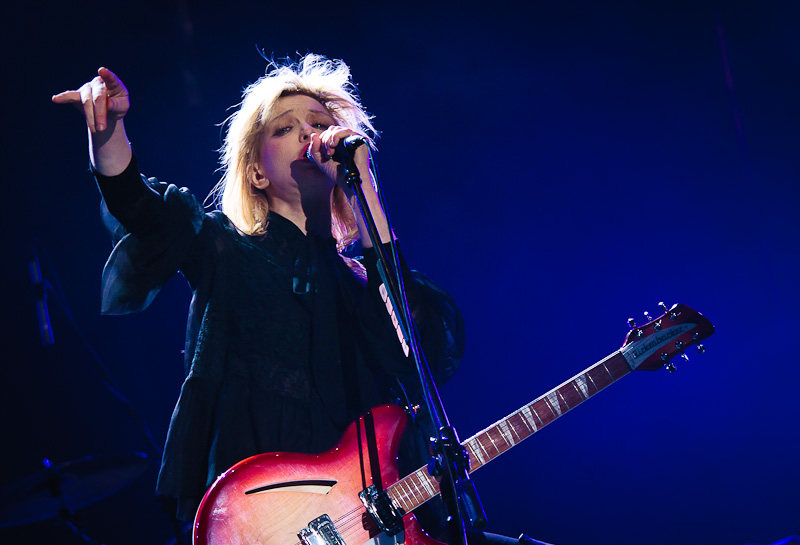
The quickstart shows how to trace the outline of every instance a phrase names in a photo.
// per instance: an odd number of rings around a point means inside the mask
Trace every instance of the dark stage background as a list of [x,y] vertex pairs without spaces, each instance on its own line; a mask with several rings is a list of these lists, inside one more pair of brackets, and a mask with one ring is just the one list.
[[[119,74],[133,94],[127,127],[145,172],[205,195],[215,182],[219,126],[244,85],[263,75],[265,64],[257,49],[277,58],[311,51],[346,60],[382,134],[377,155],[392,217],[409,262],[451,290],[463,308],[468,329],[467,353],[459,373],[441,392],[463,439],[520,407],[620,347],[628,318],[657,311],[657,302],[682,302],[704,313],[717,327],[706,352],[675,372],[634,373],[474,475],[493,531],[514,535],[522,532],[564,545],[595,544],[637,545],[770,543],[800,530],[798,295],[798,165],[799,4],[795,2],[535,2],[349,4],[215,2],[33,2],[7,9],[3,34],[5,199],[3,209],[2,486],[39,470],[44,457],[59,463],[91,455],[151,450],[119,402],[104,388],[89,354],[53,297],[49,300],[56,345],[40,347],[27,268],[34,236],[45,247],[81,328],[161,443],[183,375],[181,359],[188,291],[182,278],[174,278],[147,312],[131,317],[99,317],[99,277],[111,245],[100,223],[97,192],[87,171],[85,132],[78,112],[49,104],[51,94],[82,84],[103,64]],[[79,512],[91,536],[110,545],[167,544],[173,531],[151,497],[158,465],[154,459],[146,473],[125,489]],[[0,530],[3,544],[81,543],[65,529],[49,521]]]

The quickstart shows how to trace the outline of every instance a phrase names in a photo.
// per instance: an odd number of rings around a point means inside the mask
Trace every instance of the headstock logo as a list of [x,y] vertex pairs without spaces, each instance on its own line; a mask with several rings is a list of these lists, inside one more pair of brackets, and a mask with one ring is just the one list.
[[[632,343],[627,345],[621,349],[622,353],[632,370],[634,370],[646,360],[676,337],[696,327],[696,324],[690,323],[686,323],[677,325],[652,334],[644,339]],[[677,349],[671,345],[665,352],[671,354]]]

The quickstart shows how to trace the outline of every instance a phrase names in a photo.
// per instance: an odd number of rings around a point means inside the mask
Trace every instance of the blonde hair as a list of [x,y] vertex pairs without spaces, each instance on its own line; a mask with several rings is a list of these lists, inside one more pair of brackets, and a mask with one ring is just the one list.
[[[270,61],[267,74],[245,88],[239,108],[225,122],[226,130],[220,154],[222,178],[209,195],[222,211],[239,230],[248,235],[260,235],[265,233],[269,208],[265,193],[250,184],[247,177],[249,167],[257,161],[265,127],[271,121],[277,101],[282,97],[295,94],[307,95],[321,103],[328,111],[337,124],[365,135],[373,147],[376,133],[369,116],[361,104],[352,81],[349,67],[342,60],[331,60],[315,54],[307,54],[296,63],[283,65]],[[359,238],[353,211],[342,189],[336,185],[332,197],[332,233],[340,250]]]

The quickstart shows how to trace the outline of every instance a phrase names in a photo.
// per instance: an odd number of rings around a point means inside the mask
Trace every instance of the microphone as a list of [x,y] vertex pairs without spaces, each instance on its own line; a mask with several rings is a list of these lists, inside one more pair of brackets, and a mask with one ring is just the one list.
[[36,301],[36,307],[41,341],[43,345],[53,345],[54,339],[49,316],[46,298],[47,296],[44,282],[42,278],[38,253],[34,246],[33,253],[33,257],[29,264],[29,271],[30,277],[34,290],[34,294]]
[[332,158],[337,161],[341,161],[345,157],[353,154],[358,147],[366,143],[366,137],[356,134],[340,140],[333,153]]

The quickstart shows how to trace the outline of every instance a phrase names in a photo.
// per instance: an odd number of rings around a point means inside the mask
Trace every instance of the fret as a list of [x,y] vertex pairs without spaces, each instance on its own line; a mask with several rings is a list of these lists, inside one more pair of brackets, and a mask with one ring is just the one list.
[[507,419],[509,428],[511,433],[516,436],[516,440],[511,444],[515,444],[521,440],[519,433],[517,429],[517,425],[511,422],[512,418],[518,420],[521,418],[516,414],[514,414]]
[[425,501],[438,495],[440,491],[439,489],[439,485],[435,478],[427,473],[427,471],[423,471],[421,474],[421,478],[425,481],[427,490],[430,490],[429,495]]
[[558,391],[568,409],[563,412],[567,412],[576,407],[586,399],[577,388],[575,381],[576,379],[562,385]]
[[422,484],[425,491],[425,496],[430,498],[436,495],[437,491],[433,488],[432,484],[426,475],[417,475]]
[[410,482],[414,485],[412,491],[415,502],[420,503],[426,495],[423,490],[422,481],[420,475],[414,473],[414,479]]
[[408,499],[411,504],[415,503],[416,497],[415,498],[413,483],[414,476],[413,474],[409,476],[409,478],[404,480],[404,487],[405,495]]
[[580,375],[570,382],[573,387],[582,400],[588,399],[589,395],[584,375]]
[[506,420],[500,422],[498,427],[500,431],[507,443],[509,448],[515,444],[515,442],[511,434],[508,424]]
[[414,476],[414,474],[411,474],[408,479],[403,480],[404,490],[404,496],[407,502],[412,508],[416,506],[415,497],[411,488],[410,481]]
[[412,474],[409,479],[406,480],[405,485],[407,489],[407,495],[409,499],[411,504],[418,505],[418,496],[416,493],[416,487],[413,481],[417,474]]
[[387,489],[387,493],[390,497],[393,503],[405,513],[409,513],[432,498],[439,494],[438,486],[434,484],[434,479],[427,472],[426,468],[420,468],[415,472],[403,479],[399,481]]
[[631,369],[621,352],[608,357],[605,361],[613,371],[615,375],[615,381],[627,374],[631,372]]
[[530,405],[526,405],[521,409],[523,417],[523,419],[528,427],[533,429],[530,431],[534,432],[538,430],[538,428],[536,425]]
[[534,409],[540,417],[544,426],[555,420],[558,416],[555,411],[547,396],[542,399],[540,403],[543,404],[550,414],[545,413],[545,418],[541,418],[541,413],[540,415],[539,410],[536,409],[536,405],[534,405]]
[[507,439],[502,425],[503,420],[496,425],[494,429],[495,433],[494,435],[497,441],[498,454],[505,451],[509,448],[509,443]]
[[605,370],[612,382],[616,380],[604,362],[601,363],[602,366]]
[[536,409],[535,402],[534,402],[530,404],[532,411],[532,412],[539,421],[539,429],[545,426],[546,424]]
[[413,508],[406,500],[401,494],[401,485],[403,480],[396,483],[387,490],[387,494],[391,497],[393,503],[406,513],[410,512]]
[[411,476],[410,474],[407,479],[404,479],[398,483],[400,486],[400,492],[402,493],[403,503],[406,509],[414,509],[416,506],[408,495],[407,489],[408,483],[406,482]]
[[557,396],[557,389],[548,393],[545,398],[545,401],[548,407],[553,414],[554,419],[561,415],[562,411]]
[[493,446],[497,452],[497,454],[496,455],[491,457],[494,458],[498,453],[499,455],[500,451],[495,443],[494,439],[492,437],[491,430],[490,430],[486,432],[486,437],[488,437]]
[[414,494],[414,490],[412,486],[412,482],[414,475],[412,474],[409,478],[404,480],[404,486],[405,496],[410,504],[414,504],[416,499]]
[[480,438],[477,438],[477,442],[480,448],[486,457],[487,459],[491,459],[488,452],[487,452],[486,448]]
[[413,484],[412,492],[414,501],[420,504],[420,500],[426,495],[422,492],[424,487],[422,484],[422,480],[418,474],[413,474],[413,477],[409,484]]
[[595,389],[595,393],[601,390],[599,389],[591,376],[592,375],[588,372],[587,372],[583,375],[586,377],[591,381],[592,385]]
[[406,491],[403,486],[406,482],[406,481],[410,476],[398,482],[395,486],[400,497],[399,498],[402,503],[407,506],[410,507],[411,502],[410,502]]
[[515,446],[520,440],[520,436],[517,430],[519,416],[515,413],[506,418],[501,423],[505,430],[507,435],[508,448]]
[[604,363],[602,362],[588,370],[587,374],[595,385],[599,391],[613,383],[614,381],[611,375],[607,370]]
[[518,411],[507,417],[507,419],[510,430],[515,437],[515,444],[519,442],[530,435],[530,431],[522,428],[526,427],[522,416]]
[[472,440],[468,441],[468,450],[470,455],[470,459],[474,459],[477,458],[480,462],[482,466],[486,461],[486,459],[480,448],[475,448],[476,443],[478,443],[478,447],[480,446],[476,438]]
[[561,391],[560,389],[556,390],[556,391],[558,395],[566,408],[565,412],[569,411],[572,408],[567,401],[564,395]]

